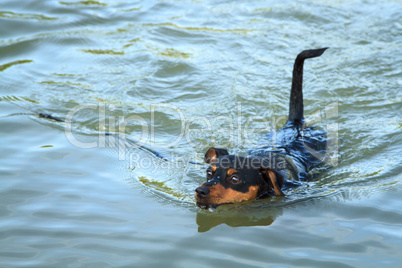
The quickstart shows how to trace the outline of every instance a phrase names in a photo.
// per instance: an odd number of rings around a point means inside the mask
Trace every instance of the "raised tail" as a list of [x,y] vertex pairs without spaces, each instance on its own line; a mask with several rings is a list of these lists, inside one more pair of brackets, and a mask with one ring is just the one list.
[[303,80],[303,67],[305,59],[317,57],[322,55],[327,48],[319,48],[321,49],[306,50],[302,51],[296,58],[294,65],[291,92],[289,107],[289,111],[288,122],[303,123],[304,118],[303,111],[304,111],[302,86]]

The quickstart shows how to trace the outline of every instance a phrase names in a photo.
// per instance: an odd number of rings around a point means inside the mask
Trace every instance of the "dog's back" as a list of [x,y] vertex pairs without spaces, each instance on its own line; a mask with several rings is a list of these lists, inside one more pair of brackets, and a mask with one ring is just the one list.
[[327,143],[327,137],[326,133],[323,129],[314,127],[308,127],[301,130],[296,126],[288,123],[282,128],[268,134],[265,144],[255,149],[249,151],[249,156],[256,156],[271,159],[271,167],[277,171],[287,180],[295,181],[304,180],[311,180],[313,177],[311,171],[315,168],[322,166],[323,162],[322,156],[324,156]]

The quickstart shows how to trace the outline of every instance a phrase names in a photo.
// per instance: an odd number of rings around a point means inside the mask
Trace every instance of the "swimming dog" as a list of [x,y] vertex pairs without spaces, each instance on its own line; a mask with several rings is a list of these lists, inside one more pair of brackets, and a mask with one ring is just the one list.
[[206,171],[207,181],[195,189],[195,198],[198,206],[206,209],[215,207],[219,205],[254,200],[271,195],[284,196],[282,189],[286,181],[303,181],[311,179],[310,171],[324,163],[314,152],[325,154],[327,139],[325,131],[311,127],[306,127],[304,117],[303,94],[302,90],[303,76],[303,67],[305,59],[321,56],[327,48],[302,51],[296,58],[294,65],[288,116],[286,124],[274,133],[268,134],[269,145],[257,148],[248,152],[246,157],[229,154],[227,150],[222,148],[210,148],[205,155],[204,160],[209,166]]

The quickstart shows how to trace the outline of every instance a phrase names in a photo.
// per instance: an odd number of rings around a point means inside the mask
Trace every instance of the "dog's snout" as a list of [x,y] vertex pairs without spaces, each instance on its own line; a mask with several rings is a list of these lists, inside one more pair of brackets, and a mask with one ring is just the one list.
[[208,196],[210,192],[209,189],[203,186],[201,186],[197,188],[196,187],[195,191],[197,194],[199,198],[204,198]]

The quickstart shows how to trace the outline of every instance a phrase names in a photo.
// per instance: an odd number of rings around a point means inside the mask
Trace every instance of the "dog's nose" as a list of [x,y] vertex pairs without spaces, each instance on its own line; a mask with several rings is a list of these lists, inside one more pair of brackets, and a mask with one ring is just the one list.
[[201,186],[197,188],[196,187],[195,192],[196,192],[198,197],[200,198],[204,198],[208,196],[210,192],[209,189],[203,186]]

